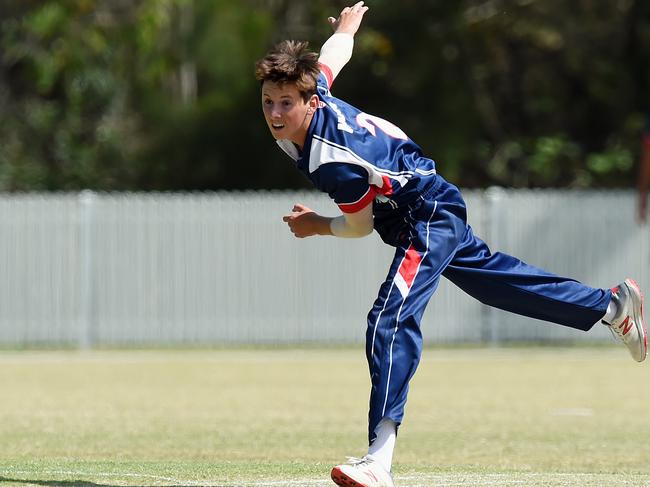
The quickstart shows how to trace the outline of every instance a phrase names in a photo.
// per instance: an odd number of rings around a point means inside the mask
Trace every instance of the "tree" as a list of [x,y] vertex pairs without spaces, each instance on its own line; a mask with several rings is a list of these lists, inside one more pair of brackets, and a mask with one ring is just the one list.
[[[66,0],[5,0],[0,6],[0,190],[73,190],[84,188],[115,190],[164,190],[294,188],[307,184],[281,152],[275,149],[261,116],[259,87],[253,77],[253,64],[275,42],[285,38],[307,39],[316,50],[331,32],[325,17],[337,13],[330,0]],[[398,2],[376,0],[355,40],[355,56],[334,84],[334,94],[398,124],[435,160],[444,176],[462,186],[630,186],[644,111],[650,110],[648,90],[650,49],[650,3],[639,0],[583,0],[576,2],[521,0],[405,0]]]

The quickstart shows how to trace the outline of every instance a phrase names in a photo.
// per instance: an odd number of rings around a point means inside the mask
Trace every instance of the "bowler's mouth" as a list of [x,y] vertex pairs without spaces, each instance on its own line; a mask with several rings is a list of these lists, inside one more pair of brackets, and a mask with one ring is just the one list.
[[285,126],[284,124],[278,123],[272,123],[271,126],[274,130],[280,130],[284,128]]

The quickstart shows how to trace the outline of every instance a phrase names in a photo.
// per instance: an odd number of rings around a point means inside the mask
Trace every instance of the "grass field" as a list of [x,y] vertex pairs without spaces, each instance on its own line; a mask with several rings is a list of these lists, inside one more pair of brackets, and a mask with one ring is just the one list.
[[[216,487],[329,486],[329,469],[347,456],[365,454],[368,379],[362,348],[353,349],[46,352],[0,352],[0,485],[33,485],[77,487],[128,486],[212,486]],[[634,364],[623,348],[427,349],[413,383],[395,457],[394,472],[398,487],[479,486],[550,486],[585,487],[650,486],[650,398],[648,365]]]

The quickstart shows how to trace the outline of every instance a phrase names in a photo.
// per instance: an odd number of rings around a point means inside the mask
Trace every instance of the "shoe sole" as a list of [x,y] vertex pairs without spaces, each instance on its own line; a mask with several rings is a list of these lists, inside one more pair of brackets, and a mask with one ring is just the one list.
[[343,487],[370,487],[366,484],[357,482],[351,478],[341,471],[339,467],[334,467],[331,472],[331,478],[338,486]]
[[[634,316],[633,316],[635,325],[639,334],[642,334],[643,338],[643,347],[641,357],[638,362],[644,361],[647,355],[648,347],[648,341],[647,326],[643,314],[643,304],[644,296],[638,284],[632,279],[625,279],[625,285],[627,286],[634,301]],[[636,310],[640,310],[637,316]]]

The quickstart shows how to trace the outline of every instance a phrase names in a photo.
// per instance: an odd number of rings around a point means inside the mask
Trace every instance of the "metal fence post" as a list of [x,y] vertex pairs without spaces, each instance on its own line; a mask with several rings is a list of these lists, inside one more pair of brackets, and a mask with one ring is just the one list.
[[92,347],[94,340],[94,281],[93,228],[95,208],[97,196],[93,191],[85,190],[79,194],[80,214],[80,292],[79,315],[80,329],[78,346],[82,349],[88,349]]
[[[493,250],[501,248],[503,231],[502,218],[502,211],[501,207],[503,200],[507,197],[503,188],[492,186],[487,189],[485,193],[486,217],[486,224],[487,242],[492,252]],[[500,345],[499,323],[497,313],[495,308],[483,304],[483,310],[482,314],[483,318],[483,341],[495,347]]]

